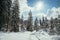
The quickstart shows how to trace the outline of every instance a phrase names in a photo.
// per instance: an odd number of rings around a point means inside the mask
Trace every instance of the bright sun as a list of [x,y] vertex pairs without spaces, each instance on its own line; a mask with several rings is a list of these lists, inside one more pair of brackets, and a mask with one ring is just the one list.
[[44,7],[44,2],[38,2],[36,5],[36,9],[38,10],[42,10]]

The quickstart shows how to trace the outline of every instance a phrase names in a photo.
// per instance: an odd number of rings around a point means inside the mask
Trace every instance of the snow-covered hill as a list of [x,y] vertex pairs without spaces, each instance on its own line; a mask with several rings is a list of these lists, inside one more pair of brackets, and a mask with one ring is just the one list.
[[41,30],[37,32],[35,31],[31,32],[25,31],[26,32],[21,32],[13,33],[15,32],[7,33],[9,32],[6,33],[0,32],[0,40],[60,40],[60,36],[56,35],[51,35],[51,36],[46,32],[42,30]]

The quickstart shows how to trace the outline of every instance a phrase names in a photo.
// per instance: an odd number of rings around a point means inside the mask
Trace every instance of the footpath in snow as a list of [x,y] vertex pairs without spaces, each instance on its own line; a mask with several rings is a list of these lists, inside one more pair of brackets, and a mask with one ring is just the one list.
[[55,36],[51,35],[53,36],[48,35],[48,33],[40,30],[41,31],[36,32],[36,31],[31,32],[25,31],[27,32],[21,32],[13,33],[15,32],[10,33],[6,33],[0,32],[0,40],[60,40],[60,36],[54,35]]

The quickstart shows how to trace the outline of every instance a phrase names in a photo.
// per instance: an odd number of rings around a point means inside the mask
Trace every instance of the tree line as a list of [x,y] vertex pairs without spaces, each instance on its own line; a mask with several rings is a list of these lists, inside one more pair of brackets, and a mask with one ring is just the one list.
[[[59,14],[57,18],[55,18],[51,17],[50,20],[46,17],[42,17],[42,19],[39,19],[36,17],[33,23],[33,20],[32,11],[30,10],[31,11],[27,14],[29,15],[27,20],[24,20],[22,15],[21,19],[21,23],[20,21],[21,25],[24,25],[19,27],[23,28],[22,27],[24,28],[21,30],[25,30],[26,29],[28,31],[34,31],[34,30],[38,31],[42,29],[45,29],[47,31],[49,31],[50,34],[60,34],[60,16]],[[23,21],[22,22],[22,20],[23,20]],[[47,30],[47,29],[48,29],[48,30]]]

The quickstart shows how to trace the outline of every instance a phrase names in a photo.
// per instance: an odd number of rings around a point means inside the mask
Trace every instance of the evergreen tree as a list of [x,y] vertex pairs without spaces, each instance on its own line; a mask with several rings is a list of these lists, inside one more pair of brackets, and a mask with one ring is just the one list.
[[1,32],[2,25],[4,21],[3,19],[4,15],[3,14],[3,10],[2,6],[3,0],[0,0],[0,30]]
[[44,23],[45,20],[43,16],[42,20]]
[[58,35],[60,35],[60,16],[59,14],[57,19],[55,20],[57,20],[56,23],[57,21],[56,26],[56,30]]
[[7,31],[16,31],[14,32],[19,31],[19,20],[20,22],[19,15],[19,9],[18,0],[14,0],[14,5],[13,5],[11,0],[0,0],[0,14],[1,12],[0,17],[0,30]]
[[47,29],[48,25],[48,20],[46,16],[45,18],[45,26]]
[[45,20],[43,16],[42,18],[42,26],[44,26],[45,22]]
[[[8,23],[9,23],[10,7],[11,7],[11,0],[0,0],[0,12],[1,13],[0,16],[2,17],[0,18],[0,26],[1,26],[1,30],[4,30],[5,29],[6,32],[8,27]],[[4,28],[4,29],[3,28]]]
[[38,19],[36,17],[34,24],[34,28],[37,32],[39,28],[38,25]]
[[19,9],[18,0],[15,0],[14,2],[14,6],[12,7],[13,11],[12,9],[12,13],[11,17],[12,15],[11,20],[12,18],[11,23],[10,31],[14,31],[15,32],[19,31],[19,19],[20,21],[19,16]]
[[24,31],[24,26],[23,15],[21,17],[22,22],[21,20],[21,30]]
[[42,23],[42,22],[40,18],[39,23],[41,27]]
[[32,20],[32,13],[30,9],[28,20],[27,29],[29,31],[33,31],[32,26],[33,23],[32,22],[33,18]]
[[54,25],[53,24],[53,18],[51,16],[51,22],[50,20],[51,25],[51,29],[53,29]]

